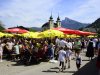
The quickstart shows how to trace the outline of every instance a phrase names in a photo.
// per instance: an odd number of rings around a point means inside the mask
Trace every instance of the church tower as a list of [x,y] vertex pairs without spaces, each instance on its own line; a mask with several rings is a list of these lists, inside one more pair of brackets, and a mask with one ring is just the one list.
[[49,29],[55,28],[54,27],[54,21],[52,15],[52,13],[49,20]]
[[56,20],[57,26],[57,27],[61,27],[61,23],[59,15],[58,14],[57,22]]

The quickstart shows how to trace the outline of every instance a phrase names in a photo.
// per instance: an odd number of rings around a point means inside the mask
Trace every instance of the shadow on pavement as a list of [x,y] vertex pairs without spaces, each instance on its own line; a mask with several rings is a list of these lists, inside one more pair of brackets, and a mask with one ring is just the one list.
[[35,62],[29,63],[31,62],[24,62],[18,61],[14,64],[10,64],[13,66],[22,66],[20,65],[28,66],[37,65],[41,63],[42,62]]
[[62,73],[75,73],[77,71],[65,71]]
[[[98,71],[96,67],[96,58],[92,60],[86,64],[77,71],[66,71],[66,70],[62,73],[74,73],[71,75],[98,75]],[[56,74],[59,68],[57,67],[52,67],[54,68],[50,68],[49,70],[41,71],[44,72],[54,72],[52,73],[56,72]],[[83,62],[88,61],[90,60],[83,60]]]
[[[48,70],[44,71],[41,72],[49,72],[51,73],[52,72],[55,73],[53,72],[58,73],[60,72],[58,70],[54,71],[56,70]],[[61,73],[75,73],[77,71],[64,71]]]
[[49,68],[52,69],[59,69],[59,67],[52,67],[54,68]]
[[[96,67],[96,58],[92,60],[81,68],[80,69],[80,70],[75,72],[73,75],[98,75],[98,71]],[[84,62],[84,61],[83,60],[83,62]]]
[[85,60],[87,59],[83,60],[81,61],[91,61],[89,60]]
[[56,72],[58,71],[51,70],[48,70],[44,71],[41,72]]

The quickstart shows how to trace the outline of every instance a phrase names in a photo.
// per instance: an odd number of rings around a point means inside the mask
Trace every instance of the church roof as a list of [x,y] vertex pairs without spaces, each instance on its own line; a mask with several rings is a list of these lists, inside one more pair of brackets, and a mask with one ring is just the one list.
[[[43,24],[42,27],[46,27],[47,26],[48,27],[49,26],[49,22],[47,22]],[[54,26],[57,26],[57,23],[54,23]]]
[[52,15],[51,14],[50,19],[53,19]]

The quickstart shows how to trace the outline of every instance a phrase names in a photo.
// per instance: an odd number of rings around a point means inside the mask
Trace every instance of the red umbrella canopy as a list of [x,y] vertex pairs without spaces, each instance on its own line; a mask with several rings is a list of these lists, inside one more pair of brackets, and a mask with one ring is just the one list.
[[97,33],[88,32],[84,31],[76,30],[76,34],[81,35],[87,35],[88,36],[89,35],[93,35]]
[[6,32],[17,33],[27,33],[29,31],[27,30],[26,30],[18,28],[12,28],[14,29],[9,29],[3,30]]
[[83,35],[88,35],[86,36],[90,35],[93,35],[97,33],[95,33],[89,32],[77,30],[70,29],[59,27],[58,28],[54,28],[52,29],[61,31],[66,34],[70,34]]
[[58,28],[54,28],[52,29],[61,31],[66,34],[75,34],[75,30],[65,28],[59,27]]

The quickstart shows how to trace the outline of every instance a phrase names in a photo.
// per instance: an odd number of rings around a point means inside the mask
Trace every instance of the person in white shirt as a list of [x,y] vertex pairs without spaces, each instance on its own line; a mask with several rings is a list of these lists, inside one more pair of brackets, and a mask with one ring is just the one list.
[[78,53],[77,51],[76,60],[76,64],[77,70],[79,70],[81,66],[82,62],[82,58],[79,51]]
[[55,40],[55,49],[54,53],[55,59],[58,59],[58,54],[59,48],[60,40],[56,35]]
[[14,61],[17,59],[17,61],[20,55],[20,44],[19,46],[18,42],[16,42],[14,48],[15,56],[13,57]]
[[[72,50],[71,52],[70,48],[66,47],[68,48],[65,48],[66,52],[66,63],[68,62],[68,68],[70,68],[70,63],[72,54]],[[66,68],[66,64],[65,65],[65,70]]]
[[94,38],[93,41],[94,53],[97,57],[97,50],[96,45],[97,47],[98,39],[96,38]]
[[11,60],[12,59],[12,55],[11,55],[13,51],[14,45],[14,43],[12,41],[8,40],[7,45],[8,54],[7,52],[8,57],[7,55],[8,60]]
[[14,43],[10,41],[8,43],[7,41],[8,47],[8,49],[12,51],[12,49],[14,45]]
[[66,45],[68,47],[66,48],[72,49],[73,45],[73,44],[69,39]]
[[62,38],[61,39],[59,43],[59,47],[63,47],[64,48],[65,47],[67,42]]
[[0,62],[2,62],[2,58],[3,52],[3,44],[0,43]]
[[[59,66],[59,70],[60,72],[62,68],[62,72],[64,69],[65,62],[66,56],[66,52],[65,52],[63,47],[61,47],[59,52],[58,53],[59,57],[58,55],[58,61],[60,62]],[[61,65],[63,67],[60,68]]]
[[60,41],[60,40],[57,36],[55,42],[55,43],[58,48]]
[[20,47],[18,43],[15,43],[14,49],[16,54],[20,55],[18,54],[20,54],[20,49],[19,51]]

